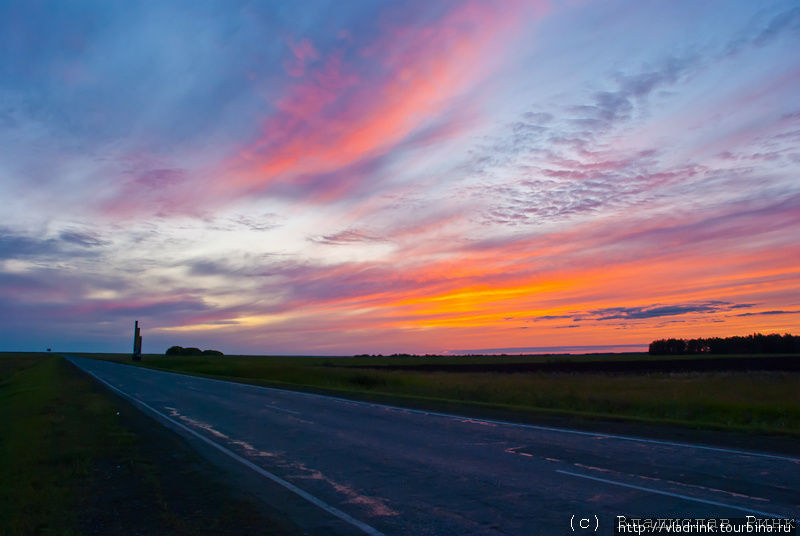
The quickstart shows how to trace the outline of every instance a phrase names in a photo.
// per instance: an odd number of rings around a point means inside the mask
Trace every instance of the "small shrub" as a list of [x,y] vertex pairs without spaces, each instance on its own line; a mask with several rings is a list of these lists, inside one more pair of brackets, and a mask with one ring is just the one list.
[[364,374],[357,374],[347,379],[347,382],[354,385],[362,388],[371,389],[378,387],[384,387],[387,383],[385,378]]

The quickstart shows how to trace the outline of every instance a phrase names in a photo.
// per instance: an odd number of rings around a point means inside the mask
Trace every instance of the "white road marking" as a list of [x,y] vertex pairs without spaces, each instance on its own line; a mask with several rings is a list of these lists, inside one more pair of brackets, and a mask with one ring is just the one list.
[[194,430],[164,414],[142,401],[109,383],[92,372],[81,367],[86,372],[102,383],[123,396],[152,412],[167,421],[187,432],[265,477],[282,486],[336,517],[358,528],[365,533],[374,536],[385,536],[383,533],[361,521],[330,505],[287,481],[249,461]]
[[271,409],[273,410],[280,411],[292,414],[298,415],[301,413],[300,412],[284,408],[271,404],[267,404],[263,406],[263,407],[267,409]]
[[556,470],[555,472],[576,477],[602,482],[614,485],[648,492],[677,498],[706,504],[728,508],[749,513],[753,513],[768,517],[773,517],[788,518],[789,516],[761,511],[750,508],[742,507],[705,499],[698,498],[676,493],[659,490],[625,483],[593,476],[561,470]]

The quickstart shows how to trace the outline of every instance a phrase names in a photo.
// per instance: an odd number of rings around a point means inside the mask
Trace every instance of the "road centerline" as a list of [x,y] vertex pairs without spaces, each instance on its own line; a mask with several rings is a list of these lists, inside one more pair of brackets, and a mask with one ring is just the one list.
[[264,408],[278,411],[292,414],[296,415],[300,415],[300,412],[280,407],[273,404],[264,404],[266,405],[262,406]]

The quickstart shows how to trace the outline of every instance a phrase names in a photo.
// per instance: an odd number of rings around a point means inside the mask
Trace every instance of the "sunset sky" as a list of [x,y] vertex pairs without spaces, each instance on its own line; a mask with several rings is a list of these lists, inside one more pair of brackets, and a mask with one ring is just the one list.
[[306,1],[30,2],[0,2],[0,350],[131,351],[134,319],[142,325],[145,353],[162,353],[171,344],[219,349],[227,353],[314,354],[638,350],[656,338],[742,335],[756,331],[800,334],[800,8],[797,2],[495,1]]

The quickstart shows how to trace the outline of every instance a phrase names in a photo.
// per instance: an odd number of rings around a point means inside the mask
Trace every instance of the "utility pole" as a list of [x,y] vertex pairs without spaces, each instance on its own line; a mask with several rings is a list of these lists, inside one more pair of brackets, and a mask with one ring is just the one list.
[[134,327],[134,341],[132,359],[134,361],[141,361],[141,356],[142,338],[139,326],[137,320]]

